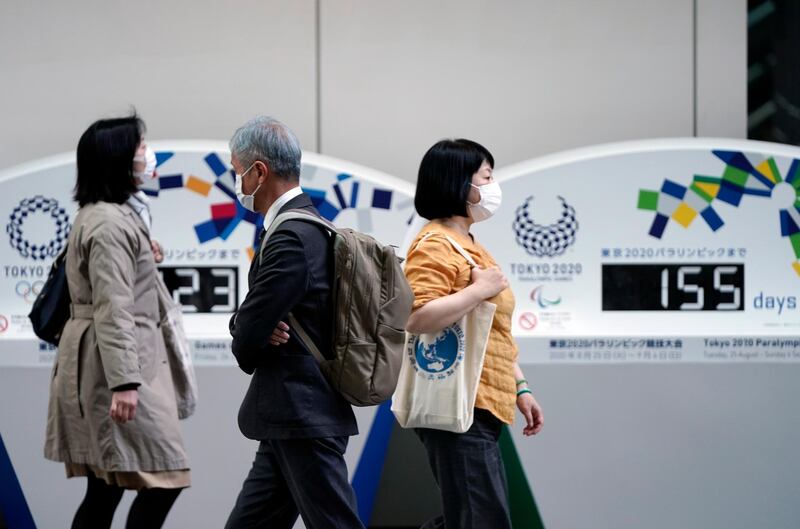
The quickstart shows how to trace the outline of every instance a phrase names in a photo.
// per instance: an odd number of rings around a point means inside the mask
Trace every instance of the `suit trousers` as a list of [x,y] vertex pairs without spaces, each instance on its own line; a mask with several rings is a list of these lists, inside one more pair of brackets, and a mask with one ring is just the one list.
[[291,529],[300,514],[307,529],[365,529],[358,517],[355,494],[348,480],[347,468],[343,457],[348,441],[347,435],[342,437],[269,440],[261,441],[252,466],[227,522],[226,529]]
[[464,434],[431,429],[417,428],[415,432],[425,446],[434,477],[440,489],[443,507],[443,516],[436,517],[423,525],[422,529],[511,529],[511,525],[505,472],[499,448],[499,438],[503,423],[486,410],[474,409],[474,423]]

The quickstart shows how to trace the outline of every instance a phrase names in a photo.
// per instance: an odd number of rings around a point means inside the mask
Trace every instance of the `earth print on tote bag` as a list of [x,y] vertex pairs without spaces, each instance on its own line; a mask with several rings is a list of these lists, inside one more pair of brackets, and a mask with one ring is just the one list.
[[[496,305],[487,301],[483,301],[458,321],[436,333],[406,334],[406,345],[397,388],[393,396],[391,409],[400,425],[405,428],[428,428],[463,433],[471,427],[473,420],[473,410]],[[445,235],[450,244],[473,266],[477,266],[473,259],[456,241]],[[423,243],[427,235],[419,243]]]

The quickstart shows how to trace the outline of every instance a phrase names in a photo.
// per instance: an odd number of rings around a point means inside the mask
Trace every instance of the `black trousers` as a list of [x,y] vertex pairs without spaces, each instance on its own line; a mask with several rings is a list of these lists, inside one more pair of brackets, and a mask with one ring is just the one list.
[[443,506],[443,515],[423,524],[423,529],[445,528],[450,529],[511,529],[505,472],[498,443],[503,423],[486,410],[475,409],[474,422],[468,431],[460,434],[438,430],[418,428],[415,432],[425,446],[433,474],[440,489]]
[[348,480],[347,468],[343,457],[349,437],[273,440],[261,441],[252,466],[227,522],[226,529],[291,529],[300,514],[307,529],[365,529],[358,517],[355,494]]

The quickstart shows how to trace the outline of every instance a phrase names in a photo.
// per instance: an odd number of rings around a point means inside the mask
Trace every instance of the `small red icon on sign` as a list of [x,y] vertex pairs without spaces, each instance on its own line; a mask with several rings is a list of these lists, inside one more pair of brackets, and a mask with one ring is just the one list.
[[5,332],[8,328],[9,324],[8,319],[4,316],[0,315],[0,333],[1,333]]
[[537,326],[538,320],[535,314],[531,312],[525,312],[520,315],[519,320],[519,324],[522,329],[528,331],[532,330]]

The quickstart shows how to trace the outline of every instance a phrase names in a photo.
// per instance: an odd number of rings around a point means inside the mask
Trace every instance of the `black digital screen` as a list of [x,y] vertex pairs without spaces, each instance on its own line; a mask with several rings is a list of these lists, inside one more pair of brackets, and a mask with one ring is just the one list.
[[172,294],[174,300],[182,305],[184,313],[231,313],[238,309],[238,267],[204,266],[186,266],[180,267],[162,266],[159,270],[167,287]]
[[654,264],[632,265],[602,265],[602,311],[735,311],[744,310],[744,264],[703,264]]

